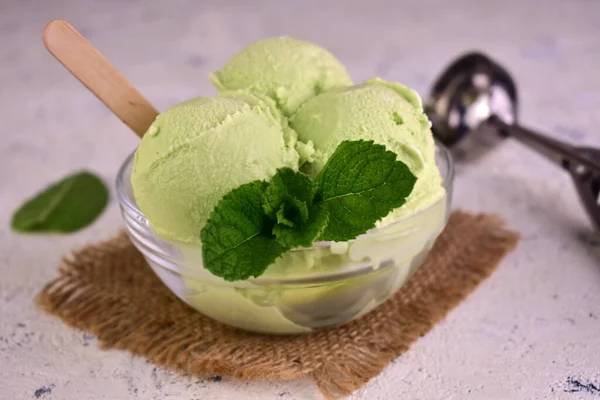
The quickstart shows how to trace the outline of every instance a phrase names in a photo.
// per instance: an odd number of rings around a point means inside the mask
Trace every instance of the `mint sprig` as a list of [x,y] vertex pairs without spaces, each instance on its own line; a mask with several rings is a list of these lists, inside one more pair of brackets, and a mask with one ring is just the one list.
[[272,232],[279,243],[286,248],[291,248],[301,246],[310,246],[320,235],[326,227],[328,216],[328,212],[319,204],[314,204],[317,185],[309,176],[295,171],[289,168],[284,168],[279,170],[269,183],[263,198],[263,210],[270,218],[276,222]]
[[396,154],[371,141],[345,141],[340,144],[315,180],[302,173],[286,168],[279,169],[270,182],[256,181],[242,185],[229,193],[217,204],[201,233],[203,248],[204,267],[216,275],[230,281],[241,280],[260,276],[279,256],[296,247],[310,247],[316,240],[339,241],[351,240],[373,228],[376,222],[387,215],[390,211],[402,205],[413,189],[417,179],[405,164],[396,160]]
[[310,247],[316,239],[323,233],[327,225],[329,217],[329,211],[320,205],[316,205],[308,208],[308,213],[309,217],[307,221],[293,227],[288,226],[284,224],[278,224],[274,226],[273,233],[280,244],[290,249],[297,247]]

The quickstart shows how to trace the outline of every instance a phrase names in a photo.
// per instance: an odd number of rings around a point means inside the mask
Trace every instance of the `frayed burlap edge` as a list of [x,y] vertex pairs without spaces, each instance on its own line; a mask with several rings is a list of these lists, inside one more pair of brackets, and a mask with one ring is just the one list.
[[408,350],[411,344],[426,333],[495,269],[500,261],[518,242],[518,234],[504,228],[502,220],[496,216],[454,212],[424,265],[394,297],[364,317],[338,328],[297,336],[268,336],[242,332],[216,322],[196,312],[175,297],[155,276],[124,233],[111,240],[81,249],[64,259],[57,278],[45,286],[36,298],[37,304],[44,310],[57,316],[71,326],[92,332],[97,336],[101,347],[124,349],[171,369],[194,375],[204,376],[210,374],[226,375],[247,380],[292,380],[311,375],[326,398],[331,399],[347,395],[358,389],[379,373],[389,362]]

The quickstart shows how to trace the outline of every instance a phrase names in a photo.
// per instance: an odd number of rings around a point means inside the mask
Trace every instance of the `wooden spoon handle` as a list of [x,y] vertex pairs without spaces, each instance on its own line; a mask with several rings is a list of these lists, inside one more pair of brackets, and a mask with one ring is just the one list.
[[116,115],[141,138],[159,113],[110,63],[107,59],[67,22],[63,20],[54,20],[47,25],[43,33],[43,42],[48,51],[74,76],[94,94]]

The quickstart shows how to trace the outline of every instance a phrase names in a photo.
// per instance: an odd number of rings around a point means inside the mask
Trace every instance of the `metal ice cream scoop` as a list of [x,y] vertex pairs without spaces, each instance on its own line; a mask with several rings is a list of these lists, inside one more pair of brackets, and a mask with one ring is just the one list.
[[456,144],[466,135],[472,132],[484,133],[483,126],[490,127],[502,136],[508,136],[513,138],[542,154],[571,174],[584,206],[596,227],[600,230],[600,149],[577,147],[544,135],[517,124],[517,91],[514,81],[505,69],[481,53],[470,53],[460,57],[450,64],[434,84],[429,98],[425,104],[425,109],[433,125],[433,132],[437,139],[449,146]]

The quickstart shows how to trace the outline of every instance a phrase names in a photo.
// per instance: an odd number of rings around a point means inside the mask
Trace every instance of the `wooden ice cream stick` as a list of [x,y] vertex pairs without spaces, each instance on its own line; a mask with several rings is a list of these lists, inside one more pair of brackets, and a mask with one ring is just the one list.
[[154,120],[158,113],[154,107],[111,65],[107,59],[67,22],[63,20],[55,20],[48,23],[43,33],[43,42],[47,50],[76,78],[94,94],[116,115],[131,129],[141,138]]

